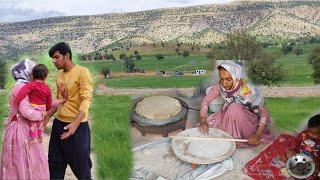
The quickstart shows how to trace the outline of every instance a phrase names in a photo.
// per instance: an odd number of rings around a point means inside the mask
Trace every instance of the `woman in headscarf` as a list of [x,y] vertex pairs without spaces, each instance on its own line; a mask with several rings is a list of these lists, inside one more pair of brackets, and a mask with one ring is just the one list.
[[[208,132],[209,127],[218,128],[228,133],[235,138],[240,139],[247,139],[249,140],[248,144],[253,145],[257,145],[261,142],[265,142],[272,139],[272,136],[267,126],[271,121],[269,114],[264,104],[263,98],[259,90],[254,86],[244,81],[244,73],[241,66],[232,61],[222,61],[217,67],[220,80],[218,84],[214,85],[205,97],[201,105],[200,118],[200,125],[199,127],[202,132]],[[213,100],[220,96],[224,99],[224,103],[220,110],[208,117],[207,110],[208,110],[208,106]],[[238,146],[248,146],[245,144],[237,143]]]
[[31,80],[32,70],[36,63],[33,61],[27,59],[21,61],[13,66],[12,70],[12,76],[16,82],[11,91],[9,116],[5,125],[1,162],[0,179],[27,179],[31,180],[38,179],[49,179],[49,171],[47,158],[42,143],[36,143],[32,144],[28,143],[30,139],[29,132],[29,127],[26,119],[32,120],[43,119],[44,115],[41,111],[37,111],[31,108],[27,97],[21,101],[19,105],[15,105],[13,102],[20,89]]

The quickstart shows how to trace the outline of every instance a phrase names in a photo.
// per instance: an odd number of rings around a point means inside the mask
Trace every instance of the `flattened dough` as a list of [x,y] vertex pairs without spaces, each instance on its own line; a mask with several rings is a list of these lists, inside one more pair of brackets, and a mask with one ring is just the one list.
[[227,141],[222,141],[204,140],[192,140],[189,145],[188,147],[188,151],[192,154],[199,157],[207,157],[211,158],[218,157],[225,155],[229,150],[231,147],[231,143]]
[[145,98],[141,101],[137,103],[136,107],[136,111],[139,115],[150,119],[155,120],[167,119],[177,114],[181,111],[181,106],[180,102],[176,99],[168,96],[151,96]]

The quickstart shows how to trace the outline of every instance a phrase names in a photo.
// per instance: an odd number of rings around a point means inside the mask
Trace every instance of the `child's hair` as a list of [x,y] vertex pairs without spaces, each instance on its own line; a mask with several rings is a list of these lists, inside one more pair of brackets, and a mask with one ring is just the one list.
[[45,80],[48,74],[48,68],[43,64],[39,64],[37,65],[33,68],[32,75],[33,79],[36,80]]
[[314,116],[309,119],[308,124],[308,128],[316,128],[320,129],[320,114],[318,114]]

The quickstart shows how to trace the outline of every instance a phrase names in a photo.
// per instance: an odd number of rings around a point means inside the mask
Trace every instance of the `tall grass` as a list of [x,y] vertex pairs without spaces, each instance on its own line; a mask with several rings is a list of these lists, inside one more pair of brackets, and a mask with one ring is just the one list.
[[132,164],[131,144],[129,124],[129,112],[131,104],[130,96],[95,96],[94,103],[93,107],[91,109],[94,118],[93,123],[92,133],[93,137],[93,150],[96,156],[98,166],[97,167],[97,173],[98,179],[128,179],[130,176]]

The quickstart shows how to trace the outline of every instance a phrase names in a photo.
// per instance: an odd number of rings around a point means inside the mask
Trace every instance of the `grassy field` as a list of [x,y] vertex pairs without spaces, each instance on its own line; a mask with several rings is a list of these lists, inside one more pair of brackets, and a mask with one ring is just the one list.
[[[143,69],[146,71],[152,71],[163,70],[167,72],[170,71],[189,71],[199,69],[211,69],[206,57],[205,54],[191,54],[187,57],[178,56],[171,53],[171,49],[160,49],[162,47],[152,48],[152,51],[148,51],[147,47],[144,47],[138,51],[143,55],[141,60],[135,62],[135,68]],[[313,86],[312,72],[313,72],[311,65],[307,61],[310,49],[319,44],[313,44],[311,45],[302,45],[303,50],[303,54],[299,56],[294,55],[292,52],[286,55],[287,56],[280,55],[280,57],[275,61],[283,65],[286,75],[284,80],[278,84],[282,86]],[[154,77],[147,78],[139,77],[134,77],[132,78],[117,78],[108,80],[104,80],[105,85],[111,87],[120,87],[135,88],[142,87],[159,88],[182,87],[189,87],[196,86],[201,83],[204,78],[202,77],[186,77],[180,78],[174,77],[170,78]],[[97,81],[97,76],[104,67],[108,66],[112,72],[124,72],[125,68],[121,60],[111,61],[79,61],[78,56],[74,52],[73,59],[74,62],[89,68],[92,73],[95,80]],[[51,88],[55,90],[54,80],[54,76],[57,71],[51,61],[51,58],[45,52],[35,57],[39,61],[37,62],[45,64],[50,68],[50,73],[47,81],[51,86]],[[165,56],[165,60],[158,61],[154,55],[158,53],[154,50],[160,50]],[[280,47],[273,47],[264,49],[268,52],[280,54]],[[8,87],[13,86],[13,81],[10,76],[9,79]],[[134,51],[134,47],[129,50],[128,55]],[[9,67],[14,63],[10,62]],[[167,51],[168,53],[162,52]]]
[[130,175],[132,166],[131,161],[132,157],[131,150],[131,144],[129,124],[129,112],[131,104],[130,96],[95,96],[93,108],[92,106],[91,110],[94,118],[93,123],[92,133],[93,145],[93,150],[96,156],[97,162],[98,164],[97,169],[97,173],[98,179],[128,179]]
[[[166,70],[164,71],[173,70],[187,70],[187,71],[199,69],[206,69],[208,68],[208,64],[207,59],[204,55],[199,55],[193,54],[187,57],[175,56],[176,55],[169,56],[165,56],[165,59],[163,60],[158,61],[154,55],[142,56],[142,60],[136,61],[134,61],[135,65],[135,68],[145,69],[143,70],[147,71]],[[99,72],[100,72],[103,67],[108,66],[111,70],[112,72],[116,72],[125,71],[125,67],[122,65],[122,61],[121,60],[118,60],[114,61],[82,61],[79,63],[89,68],[94,71]]]
[[270,112],[270,114],[277,127],[280,129],[291,131],[297,129],[299,126],[301,122],[305,121],[305,120],[316,112],[320,113],[320,108],[319,104],[320,100],[320,97],[298,97],[278,98],[274,98],[268,97],[270,98],[266,98],[266,105],[268,108]]
[[131,88],[173,88],[194,87],[199,87],[203,80],[209,76],[177,76],[175,77],[142,77],[122,78],[118,78],[108,79],[104,80],[104,84],[108,87],[112,87]]
[[284,69],[286,75],[284,81],[279,83],[282,86],[313,86],[314,84],[312,76],[312,71],[313,73],[312,66],[307,62],[307,58],[308,54],[303,54],[299,56],[293,55],[295,54],[290,53],[285,56],[281,56],[277,61],[279,63],[283,64]]
[[[0,132],[2,132],[3,128],[3,123],[8,114],[8,107],[7,105],[9,96],[8,98],[8,92],[6,91],[0,91],[0,121],[1,119],[0,124]],[[2,143],[2,138],[1,136],[0,143],[1,145]]]

